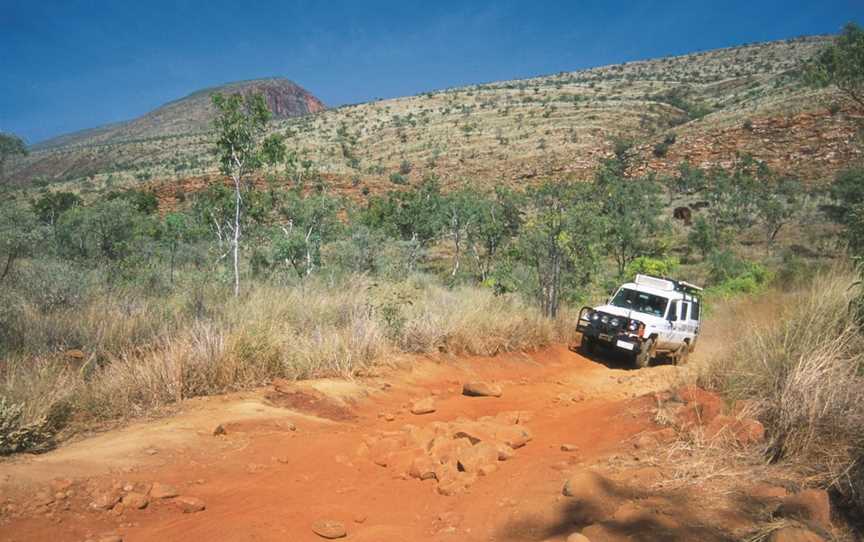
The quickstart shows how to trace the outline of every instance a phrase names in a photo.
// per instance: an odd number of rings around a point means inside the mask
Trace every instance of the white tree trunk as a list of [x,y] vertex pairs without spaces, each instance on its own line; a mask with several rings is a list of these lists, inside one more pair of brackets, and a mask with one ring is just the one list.
[[240,224],[242,198],[241,195],[241,186],[239,177],[236,176],[233,178],[235,186],[235,215],[234,219],[233,252],[234,280],[234,291],[235,297],[239,295],[240,290],[239,267],[239,246],[241,229]]

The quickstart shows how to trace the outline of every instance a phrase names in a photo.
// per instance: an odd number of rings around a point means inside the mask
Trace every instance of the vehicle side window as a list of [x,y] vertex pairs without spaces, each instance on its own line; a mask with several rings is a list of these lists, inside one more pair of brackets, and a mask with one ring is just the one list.
[[698,302],[694,302],[692,306],[691,317],[692,319],[697,321],[699,320],[700,312],[700,305]]
[[668,317],[667,317],[669,321],[676,321],[678,318],[678,300],[671,302],[669,308]]
[[690,305],[687,301],[682,303],[681,314],[681,320],[687,320],[688,318],[688,310]]

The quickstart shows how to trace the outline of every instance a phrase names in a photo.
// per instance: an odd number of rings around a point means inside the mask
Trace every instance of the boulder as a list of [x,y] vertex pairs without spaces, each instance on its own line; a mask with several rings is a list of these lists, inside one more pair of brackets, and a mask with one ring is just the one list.
[[475,381],[471,382],[468,382],[463,385],[463,395],[473,397],[500,397],[502,394],[502,390],[500,386],[482,381]]

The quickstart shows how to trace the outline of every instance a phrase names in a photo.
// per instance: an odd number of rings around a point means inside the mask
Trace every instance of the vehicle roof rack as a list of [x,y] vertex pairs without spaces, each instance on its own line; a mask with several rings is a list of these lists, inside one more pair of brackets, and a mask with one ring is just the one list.
[[668,278],[642,274],[637,274],[634,283],[642,285],[649,286],[663,290],[672,291],[680,291],[694,295],[698,294],[703,288],[685,281],[681,281]]
[[676,281],[676,285],[681,289],[690,293],[697,293],[703,291],[703,288],[695,285],[691,283],[684,281]]

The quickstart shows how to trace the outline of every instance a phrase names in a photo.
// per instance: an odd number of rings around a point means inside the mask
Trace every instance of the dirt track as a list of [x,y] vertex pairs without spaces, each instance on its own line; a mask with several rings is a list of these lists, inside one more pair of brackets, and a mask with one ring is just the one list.
[[[345,525],[349,540],[376,541],[405,540],[562,540],[588,523],[561,490],[568,476],[588,465],[626,461],[631,467],[619,473],[622,483],[641,486],[641,494],[628,494],[628,502],[640,504],[633,510],[617,507],[622,539],[598,531],[591,540],[729,540],[710,524],[699,504],[654,499],[648,490],[663,476],[657,469],[637,467],[645,450],[633,443],[662,429],[654,423],[655,391],[666,389],[686,376],[688,369],[665,365],[637,371],[601,363],[556,346],[534,354],[507,354],[492,358],[422,358],[353,382],[327,380],[284,384],[254,392],[190,401],[178,416],[139,424],[66,445],[43,456],[20,456],[0,465],[0,540],[96,540],[107,534],[121,534],[124,541],[237,540],[323,540],[311,530],[315,521],[330,518]],[[532,438],[509,458],[448,495],[442,494],[440,479],[420,480],[409,475],[411,446],[381,448],[381,443],[409,432],[422,432],[461,419],[466,423],[491,423],[500,420],[526,427]],[[202,500],[206,510],[184,514],[174,499],[153,500],[142,510],[120,503],[111,510],[92,509],[98,497],[132,491],[146,494],[153,482],[172,485],[180,495]],[[497,383],[503,390],[502,397],[465,397],[461,384],[476,380]],[[413,400],[434,398],[436,412],[419,415],[410,413]],[[746,520],[731,513],[723,520],[727,525]],[[598,505],[619,496],[598,496]],[[212,434],[221,423],[225,434]]]

